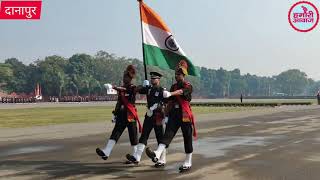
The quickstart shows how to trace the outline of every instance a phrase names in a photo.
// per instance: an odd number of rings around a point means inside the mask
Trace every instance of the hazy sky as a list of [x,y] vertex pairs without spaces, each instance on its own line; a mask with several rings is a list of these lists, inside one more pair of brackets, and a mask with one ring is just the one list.
[[[160,14],[175,36],[180,45],[196,65],[211,68],[217,68],[222,67],[229,70],[239,68],[241,72],[267,76],[274,75],[291,68],[296,68],[300,69],[316,80],[320,80],[320,24],[314,30],[308,33],[302,33],[294,31],[289,24],[287,18],[288,11],[295,0],[186,0],[145,0],[145,2]],[[49,55],[58,55],[69,57],[76,53],[87,53],[93,55],[100,49],[121,56],[142,58],[138,3],[134,0],[43,0],[41,21],[14,21],[0,20],[0,61],[10,57],[16,57],[25,63],[29,63],[39,58],[41,59]],[[310,0],[319,8],[320,8],[320,0]]]

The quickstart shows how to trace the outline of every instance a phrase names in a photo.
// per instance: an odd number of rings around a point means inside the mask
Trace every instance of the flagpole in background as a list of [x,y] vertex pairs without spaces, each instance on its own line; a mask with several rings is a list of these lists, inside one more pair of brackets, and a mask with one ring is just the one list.
[[147,80],[147,70],[145,58],[145,53],[143,45],[144,36],[143,33],[142,16],[141,9],[141,3],[143,3],[143,0],[137,0],[139,3],[140,20],[141,28],[141,32],[142,42],[141,40],[142,46],[143,58],[144,70],[145,76],[145,80]]

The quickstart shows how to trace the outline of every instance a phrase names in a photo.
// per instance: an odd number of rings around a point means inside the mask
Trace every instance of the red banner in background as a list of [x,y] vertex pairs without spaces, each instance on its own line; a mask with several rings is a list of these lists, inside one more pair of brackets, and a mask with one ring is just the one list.
[[41,7],[42,1],[1,1],[0,12],[0,19],[14,19],[27,20],[40,19],[41,13]]

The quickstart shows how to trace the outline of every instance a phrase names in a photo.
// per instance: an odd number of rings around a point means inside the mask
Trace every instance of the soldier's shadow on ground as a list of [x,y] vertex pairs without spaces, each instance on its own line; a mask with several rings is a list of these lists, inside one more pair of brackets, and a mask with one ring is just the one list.
[[135,178],[135,173],[127,171],[129,167],[130,168],[134,168],[134,165],[128,165],[121,162],[94,163],[85,163],[74,161],[25,161],[10,160],[6,161],[0,161],[0,171],[12,171],[17,173],[12,173],[5,175],[0,175],[1,178],[19,177],[30,176],[35,176],[42,175],[46,176],[46,179],[57,179],[70,177],[77,176],[81,175],[81,178],[103,175],[110,175],[115,178]]

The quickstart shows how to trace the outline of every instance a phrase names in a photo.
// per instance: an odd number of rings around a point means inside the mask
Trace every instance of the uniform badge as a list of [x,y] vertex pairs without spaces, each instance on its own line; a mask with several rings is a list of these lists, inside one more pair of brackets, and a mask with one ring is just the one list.
[[155,92],[155,96],[158,97],[159,96],[159,92]]

